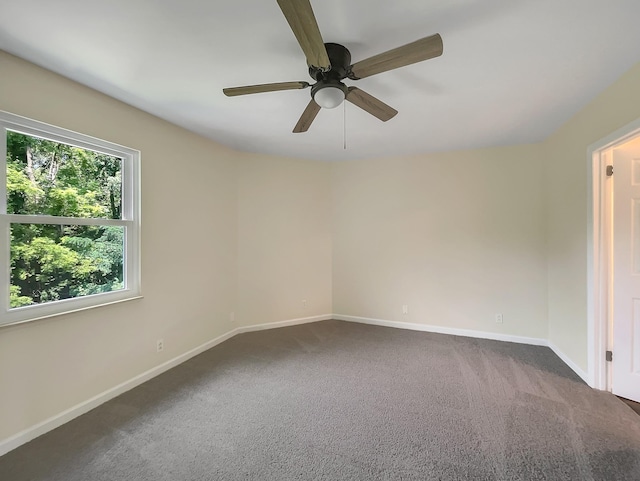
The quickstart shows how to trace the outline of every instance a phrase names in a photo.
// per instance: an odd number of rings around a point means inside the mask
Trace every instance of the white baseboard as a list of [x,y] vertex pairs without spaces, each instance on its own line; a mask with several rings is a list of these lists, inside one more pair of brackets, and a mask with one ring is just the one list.
[[414,330],[477,338],[494,340],[548,347],[570,368],[584,381],[588,384],[588,377],[586,372],[584,371],[555,345],[546,339],[517,336],[499,333],[445,327],[414,323],[401,322],[344,315],[335,314],[332,319],[381,326]]
[[20,432],[0,442],[0,456],[58,427],[112,399],[128,391],[203,352],[217,345],[234,336],[238,332],[234,330],[220,336],[132,378],[85,401]]
[[392,321],[336,314],[332,317],[337,320],[389,327],[444,334],[510,342],[541,346],[548,346],[548,342],[544,339],[510,335],[506,334],[457,328],[451,328],[424,324]]
[[240,333],[257,331],[291,326],[327,320],[334,319],[333,314],[321,315],[308,317],[262,324],[239,327],[234,331],[234,335]]
[[75,418],[124,393],[201,353],[241,333],[291,326],[332,319],[381,326],[469,337],[487,339],[550,347],[560,358],[586,382],[587,376],[582,370],[553,344],[543,339],[509,335],[505,334],[412,323],[392,321],[336,314],[321,315],[256,325],[238,327],[189,351],[159,365],[94,397],[51,417],[0,442],[0,456],[70,421]]
[[583,370],[574,362],[552,342],[548,341],[547,344],[550,349],[569,367],[589,386],[589,378],[586,372]]

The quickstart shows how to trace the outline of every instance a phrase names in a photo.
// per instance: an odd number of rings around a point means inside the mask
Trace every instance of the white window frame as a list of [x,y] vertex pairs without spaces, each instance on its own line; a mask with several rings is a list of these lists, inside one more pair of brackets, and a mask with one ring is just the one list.
[[[65,129],[6,112],[0,110],[0,204],[0,286],[0,326],[25,322],[134,299],[141,297],[140,264],[140,151]],[[79,225],[108,225],[124,227],[124,289],[10,309],[10,224],[17,223]],[[7,129],[28,135],[71,145],[109,155],[117,156],[122,159],[122,200],[121,219],[75,218],[39,215],[16,215],[7,213],[7,183],[6,148]]]

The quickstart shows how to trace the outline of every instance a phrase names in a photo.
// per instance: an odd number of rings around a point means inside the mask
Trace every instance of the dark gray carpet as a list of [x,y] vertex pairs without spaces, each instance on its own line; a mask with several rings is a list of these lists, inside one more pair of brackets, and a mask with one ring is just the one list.
[[640,481],[640,417],[614,395],[591,390],[547,348],[329,321],[240,335],[63,426],[0,458],[1,481],[42,480],[79,481],[109,480],[152,481],[204,480],[513,480]]

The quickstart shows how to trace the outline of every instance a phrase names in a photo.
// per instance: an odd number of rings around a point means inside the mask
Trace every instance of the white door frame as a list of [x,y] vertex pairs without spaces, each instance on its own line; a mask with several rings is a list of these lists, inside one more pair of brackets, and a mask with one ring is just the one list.
[[593,388],[611,391],[611,375],[610,364],[605,360],[606,351],[611,349],[613,321],[610,302],[612,294],[610,290],[611,282],[612,257],[611,244],[611,210],[612,192],[607,182],[606,165],[611,162],[609,150],[632,139],[640,134],[640,119],[637,119],[591,145],[587,149],[587,297],[588,335],[588,384]]

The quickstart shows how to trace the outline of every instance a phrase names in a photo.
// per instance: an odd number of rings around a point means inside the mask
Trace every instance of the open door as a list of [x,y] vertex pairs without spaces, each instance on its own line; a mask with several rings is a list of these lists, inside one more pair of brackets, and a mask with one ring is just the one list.
[[613,150],[613,290],[613,341],[612,390],[614,394],[640,403],[640,138],[637,138]]

